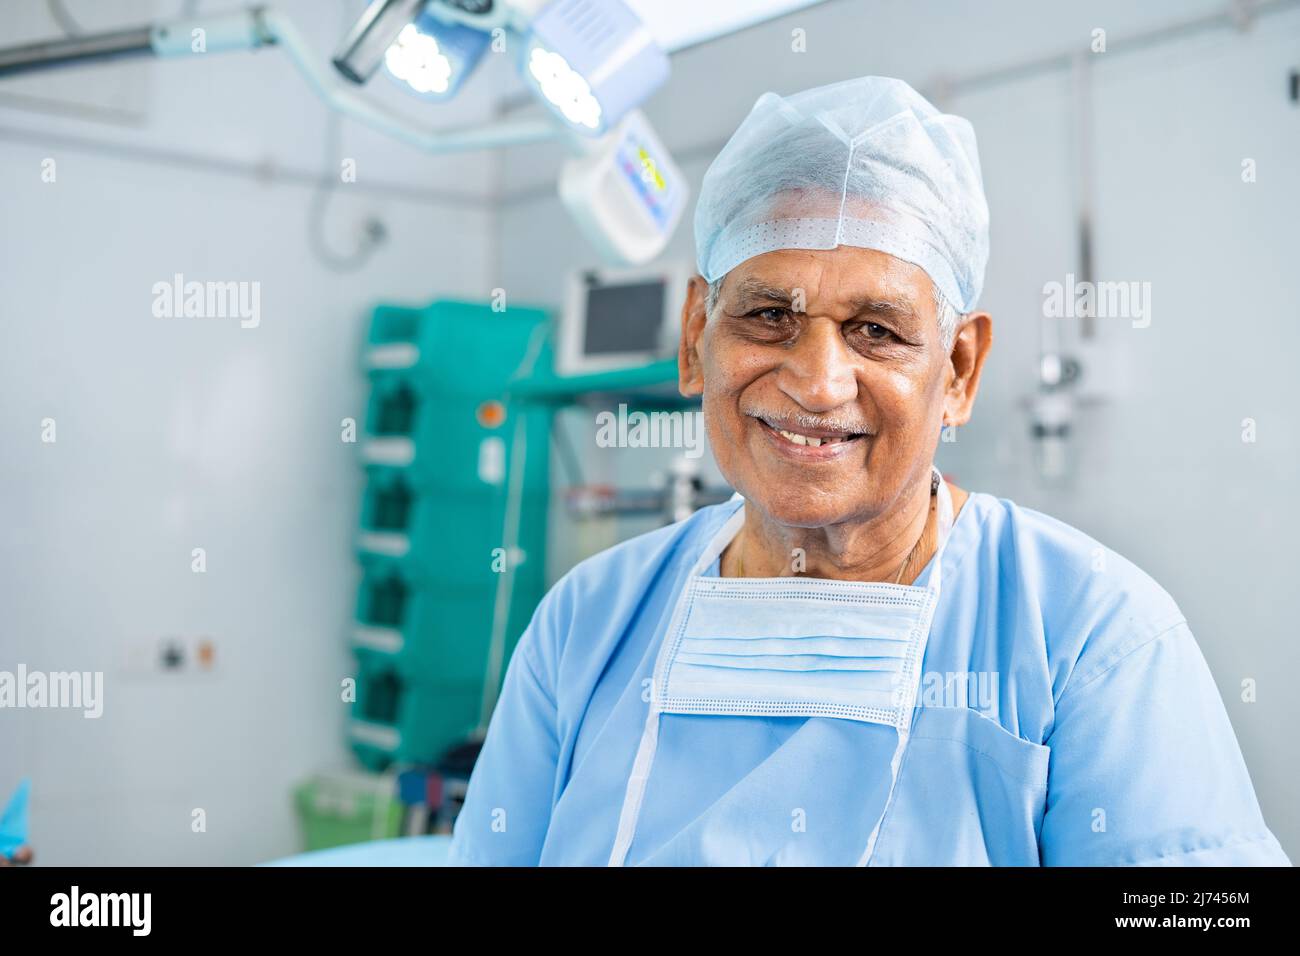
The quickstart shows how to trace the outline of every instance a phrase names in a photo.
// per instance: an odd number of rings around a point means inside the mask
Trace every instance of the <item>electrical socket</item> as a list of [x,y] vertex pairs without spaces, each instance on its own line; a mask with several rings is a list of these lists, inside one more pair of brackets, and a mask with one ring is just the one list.
[[179,675],[204,676],[215,673],[217,668],[216,641],[208,635],[192,636],[167,635],[162,637],[142,639],[134,642],[127,647],[122,670],[125,675],[137,677],[153,677],[163,675]]

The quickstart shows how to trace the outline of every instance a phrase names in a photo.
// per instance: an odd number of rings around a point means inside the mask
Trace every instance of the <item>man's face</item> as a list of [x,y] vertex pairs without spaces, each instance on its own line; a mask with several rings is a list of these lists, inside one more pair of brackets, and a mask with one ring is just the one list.
[[[869,519],[889,510],[918,480],[924,480],[938,440],[953,368],[942,340],[931,280],[922,269],[883,253],[851,246],[822,251],[780,250],[752,258],[726,274],[717,304],[707,321],[684,319],[683,356],[690,354],[699,374],[689,381],[683,372],[683,392],[700,391],[711,446],[723,475],[744,496],[785,526],[816,527]],[[690,298],[698,298],[703,280],[697,280]]]

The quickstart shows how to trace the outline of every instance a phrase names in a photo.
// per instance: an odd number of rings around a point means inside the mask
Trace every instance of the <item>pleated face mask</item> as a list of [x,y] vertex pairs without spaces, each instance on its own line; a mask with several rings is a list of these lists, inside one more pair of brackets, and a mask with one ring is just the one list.
[[790,578],[758,579],[722,579],[698,577],[688,584],[686,612],[671,649],[658,703],[664,713],[837,717],[898,726],[904,715],[910,715],[919,650],[927,633],[937,594],[930,588],[885,584]]
[[[929,586],[791,577],[767,578],[720,578],[691,575],[664,644],[657,672],[654,703],[660,713],[833,717],[906,727],[910,721],[925,646],[939,593],[942,554],[953,519],[951,495],[935,470],[931,485],[938,499],[938,544]],[[719,534],[706,558],[726,547],[743,521],[743,508]]]

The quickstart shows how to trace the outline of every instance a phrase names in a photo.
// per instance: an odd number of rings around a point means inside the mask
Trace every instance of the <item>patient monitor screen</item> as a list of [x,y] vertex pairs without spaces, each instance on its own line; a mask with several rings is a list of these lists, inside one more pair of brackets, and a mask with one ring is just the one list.
[[589,356],[638,352],[655,353],[660,349],[665,303],[665,286],[661,280],[634,283],[591,287],[588,292],[583,352]]

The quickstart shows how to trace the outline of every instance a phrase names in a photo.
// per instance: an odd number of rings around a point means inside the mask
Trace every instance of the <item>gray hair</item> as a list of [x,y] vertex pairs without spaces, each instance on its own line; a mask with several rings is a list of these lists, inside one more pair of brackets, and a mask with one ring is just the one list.
[[[957,329],[963,316],[950,304],[936,284],[933,288],[933,295],[943,347],[946,352],[952,347]],[[706,299],[706,313],[711,318],[717,305],[725,275],[709,283]]]

